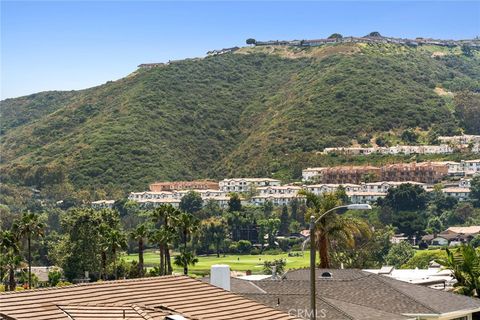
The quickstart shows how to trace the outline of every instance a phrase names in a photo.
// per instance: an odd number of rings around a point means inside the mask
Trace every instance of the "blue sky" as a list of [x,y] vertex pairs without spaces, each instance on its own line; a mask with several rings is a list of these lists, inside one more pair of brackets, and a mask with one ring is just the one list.
[[378,31],[385,35],[402,37],[471,38],[480,35],[480,1],[465,2],[429,1],[424,2],[408,1],[401,2],[387,1],[314,2],[232,1],[219,2],[107,1],[54,1],[50,2],[32,1],[1,1],[1,99],[20,96],[41,91],[82,89],[118,79],[131,73],[140,63],[165,61],[190,57],[203,56],[207,50],[242,45],[248,37],[264,40],[275,39],[304,39],[325,37],[336,31],[345,35],[362,36],[372,31]]

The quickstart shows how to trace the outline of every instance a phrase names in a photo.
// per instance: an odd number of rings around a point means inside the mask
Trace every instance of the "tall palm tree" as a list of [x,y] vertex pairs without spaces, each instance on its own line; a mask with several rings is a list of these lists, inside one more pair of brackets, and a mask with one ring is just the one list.
[[14,223],[13,228],[19,237],[27,237],[28,262],[28,287],[30,290],[32,281],[31,272],[31,263],[32,265],[31,256],[31,242],[32,238],[42,236],[44,235],[45,224],[39,221],[39,216],[33,213],[29,212],[25,212],[19,220]]
[[16,236],[16,234],[8,230],[0,231],[0,281],[4,279],[3,273],[4,269],[7,273],[8,281],[8,291],[15,291],[16,284],[15,279],[15,270],[20,266],[21,262],[21,258],[19,255],[18,239]]
[[[371,231],[367,223],[361,220],[349,217],[343,217],[332,213],[320,219],[316,227],[316,232],[315,237],[316,241],[315,245],[317,246],[320,258],[320,268],[330,268],[331,265],[329,252],[332,245],[333,240],[338,243],[349,246],[354,246],[356,236],[371,237]],[[323,213],[335,207],[342,205],[341,195],[336,193],[326,193],[319,196],[309,192],[301,191],[300,194],[305,195],[308,208],[307,213],[308,217],[312,215],[318,217]]]
[[138,251],[139,259],[138,270],[140,277],[143,277],[145,272],[144,267],[144,243],[149,234],[147,226],[145,224],[142,224],[138,225],[130,234],[130,238],[136,240],[138,243]]
[[[157,238],[156,242],[159,243],[160,259],[160,269],[162,275],[167,274],[171,274],[173,270],[171,260],[169,248],[169,244],[173,241],[175,237],[174,230],[174,225],[177,218],[180,214],[179,210],[170,205],[162,205],[159,207],[154,209],[151,214],[151,220],[155,223],[157,228],[164,227],[161,233],[157,233],[153,232],[155,238],[160,237],[162,241],[160,243]],[[164,266],[162,269],[162,265]]]
[[187,244],[192,233],[196,232],[199,228],[199,224],[198,219],[195,218],[192,214],[184,212],[183,212],[177,217],[176,221],[176,225],[181,234],[181,238],[183,245],[183,250],[186,250],[187,246]]
[[127,246],[127,241],[126,237],[124,233],[120,231],[115,229],[111,229],[108,234],[107,239],[108,239],[109,249],[112,254],[113,258],[114,275],[116,280],[118,277],[117,268],[116,264],[117,252],[118,249],[125,249]]
[[168,255],[166,254],[168,250],[168,245],[175,237],[174,230],[170,227],[163,225],[157,229],[151,230],[149,237],[151,241],[157,243],[160,251],[160,265],[159,267],[160,275],[164,275],[171,274],[172,270],[171,266],[168,266],[169,261],[167,259]]

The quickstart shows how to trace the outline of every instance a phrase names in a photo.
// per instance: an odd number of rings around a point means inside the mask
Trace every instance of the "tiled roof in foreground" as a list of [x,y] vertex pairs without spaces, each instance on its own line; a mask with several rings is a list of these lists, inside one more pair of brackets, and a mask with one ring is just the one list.
[[181,315],[187,319],[209,319],[213,320],[230,319],[241,319],[288,320],[294,318],[278,310],[191,278],[184,276],[167,276],[159,277],[101,282],[76,285],[58,288],[51,288],[1,293],[0,298],[0,318],[15,319],[43,320],[50,319],[101,319],[105,320],[128,319],[136,319],[163,320],[166,315]]

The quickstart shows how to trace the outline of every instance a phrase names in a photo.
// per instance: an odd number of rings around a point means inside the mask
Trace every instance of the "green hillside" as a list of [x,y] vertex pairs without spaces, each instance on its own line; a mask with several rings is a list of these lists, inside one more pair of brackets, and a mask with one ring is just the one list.
[[[109,194],[143,189],[150,181],[246,175],[280,175],[288,179],[298,175],[299,165],[318,163],[319,156],[314,155],[325,147],[371,142],[376,137],[387,134],[394,137],[405,129],[413,128],[422,133],[451,134],[460,131],[462,124],[455,113],[455,98],[437,93],[439,89],[461,95],[460,91],[480,92],[480,56],[466,57],[457,49],[417,48],[389,45],[356,45],[352,44],[312,48],[243,48],[234,54],[226,54],[198,60],[184,60],[148,70],[139,70],[120,80],[82,91],[40,93],[26,97],[1,101],[2,158],[1,163],[3,181],[10,184],[48,188],[58,185],[68,185],[75,189],[104,190]],[[440,49],[442,54],[432,54]]]

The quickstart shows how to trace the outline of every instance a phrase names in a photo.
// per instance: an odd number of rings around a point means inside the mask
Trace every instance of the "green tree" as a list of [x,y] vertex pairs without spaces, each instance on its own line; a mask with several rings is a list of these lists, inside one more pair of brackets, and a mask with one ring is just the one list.
[[175,256],[174,260],[174,264],[180,267],[183,267],[184,275],[188,275],[188,266],[190,265],[194,265],[199,262],[198,261],[198,260],[192,252],[186,249],[182,249],[179,255]]
[[444,230],[444,227],[441,219],[442,218],[433,216],[428,219],[427,226],[427,232],[430,233],[436,234],[439,233]]
[[466,45],[468,44],[463,44],[461,48],[463,54],[468,57],[473,57],[473,51],[471,47],[472,46]]
[[[355,238],[360,235],[369,236],[370,232],[370,228],[365,221],[352,217],[343,217],[333,212],[321,218],[317,224],[315,236],[316,242],[315,244],[319,252],[321,268],[330,268],[330,255],[331,239],[353,246],[355,243]],[[306,213],[310,216],[318,217],[327,211],[342,204],[341,201],[335,193],[325,193],[319,196],[313,194],[309,192],[303,191],[299,193],[306,196],[308,209]]]
[[271,217],[274,207],[273,208],[273,203],[270,201],[266,201],[263,206],[264,216],[267,219]]
[[402,141],[408,144],[416,144],[418,141],[419,135],[412,129],[407,129],[402,132],[401,137]]
[[246,41],[246,44],[249,45],[254,45],[256,44],[256,40],[252,38],[248,38]]
[[451,270],[453,275],[457,282],[454,285],[454,292],[457,293],[468,296],[478,296],[480,291],[480,251],[476,250],[470,245],[463,245],[456,249],[446,249],[446,258],[435,260],[445,268]]
[[[175,224],[181,213],[179,210],[170,205],[162,205],[151,212],[151,219],[155,225],[156,229],[151,232],[150,238],[154,239],[155,243],[157,243],[159,247],[160,259],[160,270],[162,275],[171,274],[173,270],[172,266],[169,247],[172,241],[176,239]],[[193,193],[191,196],[196,197]],[[184,198],[190,194],[189,192]]]
[[288,207],[285,205],[282,206],[282,211],[280,217],[280,221],[279,234],[282,235],[288,235],[289,233],[290,218],[288,212]]
[[425,210],[428,202],[428,197],[427,193],[421,186],[408,183],[403,184],[395,188],[390,188],[387,193],[387,196],[380,202],[381,206],[388,206],[397,211],[424,210]]
[[470,193],[470,197],[475,207],[479,208],[480,206],[480,175],[477,175],[473,177],[471,181]]
[[229,200],[228,203],[228,209],[230,212],[237,211],[241,211],[242,207],[241,204],[241,200],[238,194],[236,193],[235,193],[231,195]]
[[275,245],[275,239],[279,229],[280,225],[281,224],[280,219],[272,218],[274,219],[267,219],[261,220],[257,223],[262,227],[264,231],[262,233],[266,234],[268,236],[268,240],[269,248],[273,248]]
[[475,248],[479,248],[480,246],[480,235],[477,235],[471,240],[470,245]]
[[179,233],[181,241],[183,245],[183,249],[186,253],[187,244],[190,239],[191,235],[198,230],[199,226],[199,221],[191,214],[186,212],[182,212],[178,217],[176,221],[176,226]]
[[344,37],[339,33],[335,33],[331,34],[328,38],[329,39],[340,39]]
[[144,224],[139,224],[134,230],[130,232],[130,238],[138,242],[138,253],[139,257],[138,268],[138,273],[140,277],[143,277],[145,273],[144,260],[144,247],[145,241],[149,234],[149,232],[148,227]]
[[299,215],[299,207],[300,203],[299,203],[298,199],[293,199],[290,203],[290,205],[291,219],[295,221],[299,222],[298,213]]
[[181,211],[188,212],[186,213],[194,214],[198,212],[202,209],[203,205],[203,201],[200,194],[199,193],[194,191],[190,191],[185,195],[181,198],[180,204],[179,206]]
[[270,274],[270,276],[273,272],[273,269],[274,265],[276,269],[276,273],[282,275],[280,274],[284,273],[286,265],[286,259],[280,258],[282,259],[275,259],[271,261],[269,260],[264,261],[264,263],[263,270],[265,274]]
[[381,37],[381,34],[379,32],[375,31],[370,33],[366,36],[369,37]]
[[389,265],[397,267],[395,268],[399,268],[404,264],[408,262],[415,254],[415,249],[407,242],[406,241],[393,245],[390,249],[386,257],[386,263]]
[[208,245],[208,244],[213,243],[217,257],[220,257],[220,249],[226,238],[227,233],[226,227],[227,223],[224,218],[216,217],[211,217],[211,218],[201,221],[200,228],[200,232],[202,235],[202,242]]
[[471,134],[480,134],[480,93],[476,93],[467,91],[456,93],[454,97],[455,113],[459,120],[461,125],[465,130],[466,133]]
[[7,230],[3,231],[0,231],[0,281],[3,281],[4,277],[4,272],[8,273],[7,274],[8,281],[8,291],[15,291],[16,286],[15,275],[15,271],[21,264],[21,258],[19,254],[18,239],[17,235],[14,232]]
[[57,285],[60,281],[62,277],[62,272],[58,269],[57,269],[50,271],[48,274],[48,279],[49,285],[53,287]]
[[33,213],[29,212],[25,212],[18,221],[14,223],[13,229],[18,233],[19,237],[25,237],[27,240],[28,264],[28,288],[31,288],[32,281],[31,264],[32,266],[31,247],[31,243],[33,238],[39,237],[43,237],[44,233],[45,225],[43,222],[39,221],[39,216]]
[[114,229],[110,229],[107,235],[107,239],[108,246],[113,258],[113,266],[115,279],[119,278],[118,277],[117,262],[117,253],[119,249],[126,249],[127,247],[127,240],[125,234],[119,230]]

